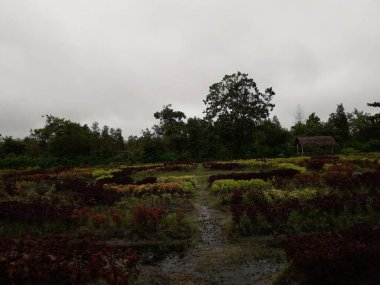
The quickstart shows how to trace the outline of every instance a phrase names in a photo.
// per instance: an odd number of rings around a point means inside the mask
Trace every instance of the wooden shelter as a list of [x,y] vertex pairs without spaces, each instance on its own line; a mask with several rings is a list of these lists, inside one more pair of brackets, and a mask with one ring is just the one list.
[[332,153],[333,155],[334,147],[336,143],[335,139],[331,136],[314,136],[310,137],[297,137],[295,141],[295,145],[297,146],[297,154],[299,154],[299,149],[300,147],[302,156],[304,152],[304,148],[309,147],[322,147],[326,148],[327,147],[331,147],[332,149]]

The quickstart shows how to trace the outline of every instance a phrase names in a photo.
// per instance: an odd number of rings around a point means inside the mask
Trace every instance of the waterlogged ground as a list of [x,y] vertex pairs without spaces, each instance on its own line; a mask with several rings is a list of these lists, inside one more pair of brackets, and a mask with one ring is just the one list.
[[198,233],[189,249],[182,253],[170,255],[149,265],[142,265],[138,284],[243,284],[271,284],[284,264],[284,256],[281,251],[269,246],[270,239],[262,238],[247,238],[231,239],[226,232],[226,225],[229,219],[229,213],[218,208],[211,194],[205,189],[199,189],[194,196],[192,217],[198,227]]

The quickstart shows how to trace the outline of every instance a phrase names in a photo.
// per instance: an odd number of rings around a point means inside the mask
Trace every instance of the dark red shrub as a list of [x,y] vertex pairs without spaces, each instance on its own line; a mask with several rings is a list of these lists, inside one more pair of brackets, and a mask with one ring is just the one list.
[[288,257],[293,263],[298,276],[302,276],[299,284],[380,284],[380,274],[377,272],[380,267],[380,229],[367,226],[358,226],[350,229],[337,232],[322,233],[299,237],[289,238],[282,243]]
[[357,180],[353,179],[352,175],[346,172],[332,171],[327,171],[324,175],[323,177],[325,184],[333,188],[344,189],[351,189],[357,186],[355,181]]
[[301,186],[319,186],[321,183],[321,178],[319,173],[298,173],[300,174],[296,174],[293,179],[294,179],[295,184]]
[[353,167],[351,165],[345,164],[333,164],[335,165],[331,165],[328,169],[327,172],[341,172],[345,173],[350,176],[353,174]]
[[121,226],[125,216],[124,217],[124,213],[119,210],[115,209],[111,209],[111,216],[112,220],[117,226]]
[[330,160],[320,159],[312,159],[308,161],[307,160],[306,166],[308,169],[313,170],[321,170],[323,167],[325,163],[329,163],[331,162]]
[[379,190],[380,190],[380,170],[376,170],[378,171],[368,172],[364,173],[360,175],[358,175],[354,177],[357,182],[358,185],[361,185],[370,189]]
[[231,205],[231,210],[233,222],[236,224],[239,224],[240,222],[241,217],[244,213],[245,211],[245,207],[242,205]]
[[128,284],[128,280],[135,269],[138,258],[136,252],[129,249],[123,252],[120,252],[113,248],[100,243],[92,238],[75,239],[65,236],[48,236],[38,239],[27,237],[16,240],[5,238],[0,238],[0,284],[37,284],[41,285],[56,284],[92,284],[102,279],[109,284]]
[[231,203],[234,204],[240,204],[242,201],[243,195],[243,191],[239,189],[236,189],[232,194],[231,199]]
[[159,207],[153,207],[139,206],[134,209],[133,214],[133,220],[137,223],[141,225],[156,225],[160,220],[164,212],[163,208]]
[[8,201],[0,202],[0,219],[3,219],[11,221],[17,221],[29,223],[58,222],[60,221],[65,222],[71,222],[71,216],[76,207],[72,206],[61,206],[49,204],[37,200],[30,203],[26,203],[18,201]]

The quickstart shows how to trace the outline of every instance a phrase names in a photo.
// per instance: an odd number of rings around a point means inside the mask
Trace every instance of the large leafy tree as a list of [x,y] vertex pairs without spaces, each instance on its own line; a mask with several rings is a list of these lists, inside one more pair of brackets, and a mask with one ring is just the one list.
[[275,105],[270,103],[274,94],[272,88],[267,88],[264,93],[260,92],[254,80],[248,77],[248,74],[239,72],[231,75],[225,75],[222,81],[211,85],[209,89],[209,93],[204,101],[206,105],[206,119],[218,122],[237,124],[244,122],[253,125],[257,125],[267,118]]
[[205,119],[214,126],[224,142],[232,152],[234,157],[243,156],[244,150],[248,144],[252,143],[255,129],[268,118],[275,105],[271,103],[272,97],[276,94],[271,88],[267,88],[264,93],[261,92],[254,80],[248,77],[248,74],[238,72],[231,75],[225,75],[223,80],[210,86],[209,93],[204,101],[206,106],[205,115]]

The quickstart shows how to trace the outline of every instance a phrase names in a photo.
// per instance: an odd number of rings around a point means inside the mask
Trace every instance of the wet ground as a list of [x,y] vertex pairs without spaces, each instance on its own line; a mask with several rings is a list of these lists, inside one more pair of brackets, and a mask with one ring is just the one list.
[[188,285],[195,284],[272,284],[275,277],[281,268],[283,261],[279,254],[270,250],[265,249],[265,242],[255,238],[234,242],[229,241],[224,231],[226,223],[228,219],[228,214],[213,206],[212,200],[210,200],[210,193],[205,190],[198,190],[194,199],[194,207],[193,218],[198,227],[199,234],[194,238],[193,245],[184,254],[174,254],[165,258],[155,264],[148,266],[142,266],[138,284],[184,284]]

